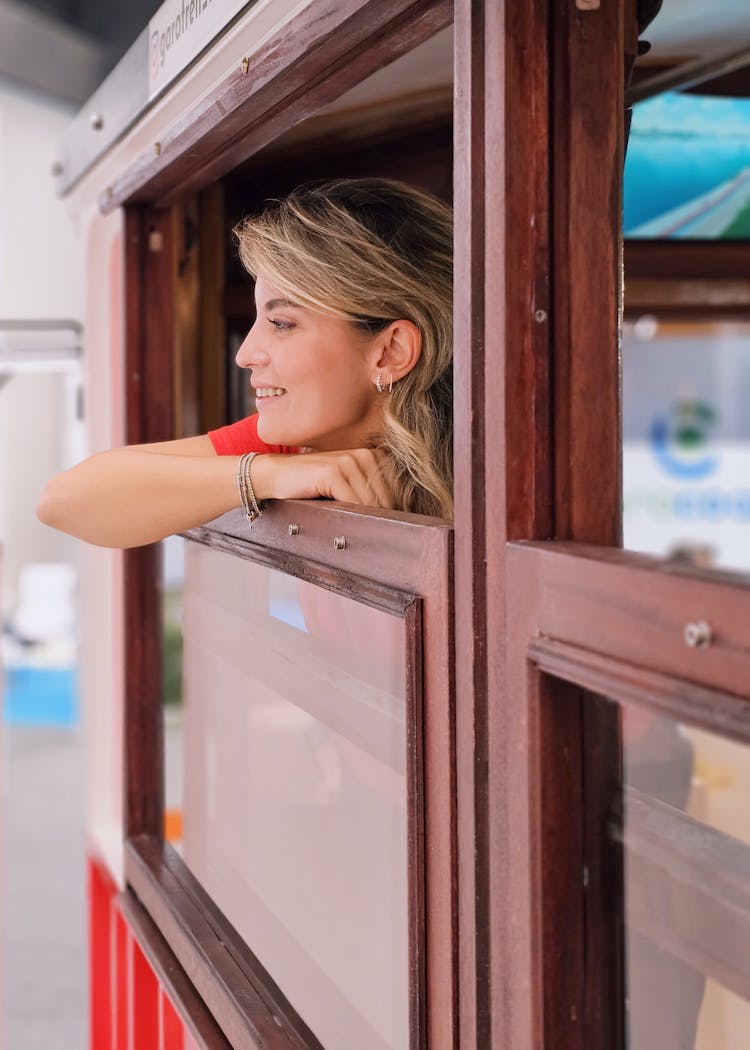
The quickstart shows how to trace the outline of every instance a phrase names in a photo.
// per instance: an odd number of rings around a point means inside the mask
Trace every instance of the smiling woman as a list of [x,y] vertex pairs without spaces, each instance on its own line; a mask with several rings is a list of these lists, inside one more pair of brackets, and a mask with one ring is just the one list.
[[110,450],[96,455],[50,481],[41,498],[37,512],[43,522],[100,546],[139,546],[210,520],[242,503],[253,516],[269,498],[326,498],[363,505],[452,517],[452,230],[450,210],[439,201],[404,184],[379,178],[332,182],[300,189],[236,229],[241,259],[255,281],[256,319],[236,355],[239,367],[250,370],[258,414],[198,437]]

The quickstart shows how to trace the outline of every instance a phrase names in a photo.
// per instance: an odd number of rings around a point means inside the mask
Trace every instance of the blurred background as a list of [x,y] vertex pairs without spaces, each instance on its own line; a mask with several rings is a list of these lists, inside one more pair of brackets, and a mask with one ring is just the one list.
[[36,522],[35,502],[46,479],[85,455],[80,363],[86,337],[81,325],[83,256],[76,232],[52,184],[56,151],[70,120],[144,27],[158,4],[148,0],[36,0],[26,3],[0,0],[0,578],[2,589],[3,738],[2,743],[3,832],[2,863],[2,1046],[16,1050],[77,1050],[87,1045],[88,1009],[87,1003],[84,818],[84,762],[76,681],[79,641],[76,626],[77,544]]

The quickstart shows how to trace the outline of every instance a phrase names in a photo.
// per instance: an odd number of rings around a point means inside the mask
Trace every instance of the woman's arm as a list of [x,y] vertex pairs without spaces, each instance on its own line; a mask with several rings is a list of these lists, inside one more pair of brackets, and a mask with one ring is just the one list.
[[[108,547],[135,547],[204,523],[241,504],[236,483],[239,456],[218,456],[208,436],[115,449],[97,454],[50,480],[41,497],[36,512],[42,522],[93,544]],[[322,496],[347,502],[378,506],[392,506],[391,496],[381,476],[379,453],[363,449],[301,455],[259,455],[252,464],[252,479],[257,498],[314,498]]]

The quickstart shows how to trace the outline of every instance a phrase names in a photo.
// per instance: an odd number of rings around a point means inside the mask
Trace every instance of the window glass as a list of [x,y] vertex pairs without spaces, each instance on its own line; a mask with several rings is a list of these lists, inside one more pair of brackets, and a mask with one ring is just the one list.
[[622,812],[621,824],[613,817],[614,838],[623,842],[625,985],[627,1040],[628,1050],[731,1050],[746,1046],[750,1024],[750,956],[747,949],[750,891],[750,752],[746,746],[638,709],[621,707],[623,750],[622,806],[613,799],[612,814]]
[[750,324],[743,322],[660,322],[656,317],[643,317],[625,326],[623,342],[623,519],[625,548],[672,558],[677,563],[750,571],[750,544],[746,541],[750,524],[750,383]]
[[402,618],[261,565],[188,542],[183,600],[184,672],[182,715],[182,852],[184,860],[327,1050],[408,1048],[407,796],[406,783],[406,626]]

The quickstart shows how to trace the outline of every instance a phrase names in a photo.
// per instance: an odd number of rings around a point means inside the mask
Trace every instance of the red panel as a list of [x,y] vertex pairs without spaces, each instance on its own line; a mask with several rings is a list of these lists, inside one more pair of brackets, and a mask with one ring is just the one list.
[[184,1030],[183,1025],[169,998],[162,990],[161,998],[162,1014],[162,1045],[161,1050],[185,1050]]
[[89,957],[90,973],[89,996],[90,1044],[92,1050],[112,1050],[112,980],[111,968],[112,930],[112,904],[115,888],[106,871],[101,865],[90,859],[87,873],[89,913]]
[[159,1005],[160,987],[157,978],[136,941],[132,938],[132,1007],[131,1020],[134,1037],[134,1047],[138,1050],[159,1050]]
[[126,923],[119,911],[114,910],[115,920],[115,978],[113,985],[115,992],[115,1015],[116,1037],[113,1050],[130,1050],[128,1043],[129,1020],[128,1015],[129,959],[129,950],[130,934]]

